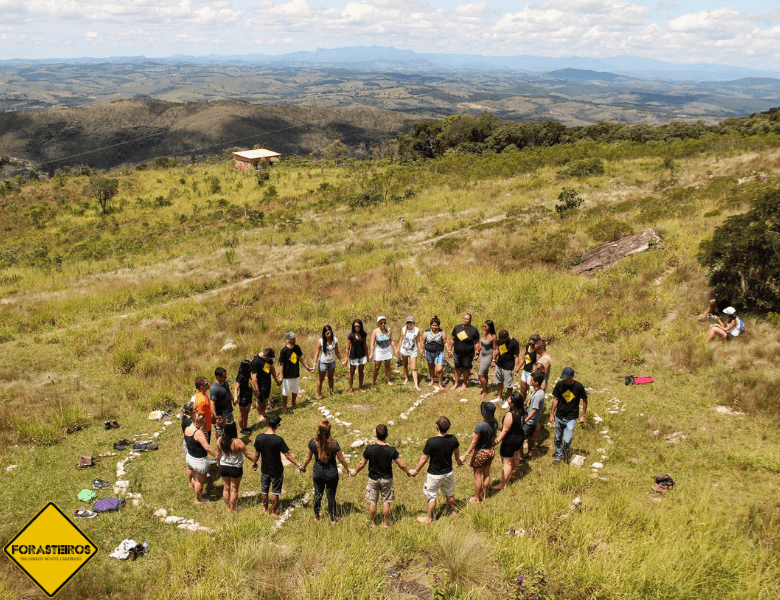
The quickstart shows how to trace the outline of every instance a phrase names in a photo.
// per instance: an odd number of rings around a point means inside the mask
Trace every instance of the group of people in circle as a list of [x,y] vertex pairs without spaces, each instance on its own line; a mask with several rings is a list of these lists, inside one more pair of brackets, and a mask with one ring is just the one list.
[[[522,356],[519,342],[504,329],[497,331],[492,321],[484,321],[481,337],[467,313],[446,340],[437,316],[432,318],[427,329],[421,333],[412,316],[408,316],[396,342],[384,316],[377,317],[377,325],[369,337],[360,319],[353,320],[343,359],[333,328],[326,324],[316,345],[313,365],[307,365],[294,333],[288,332],[278,360],[279,375],[274,364],[275,352],[270,347],[240,364],[235,384],[230,388],[225,368],[216,368],[213,385],[202,376],[195,379],[196,394],[183,408],[182,427],[188,479],[198,505],[209,501],[202,496],[211,454],[223,480],[223,496],[228,512],[239,510],[238,497],[245,458],[261,471],[261,500],[266,513],[278,515],[284,471],[282,455],[303,473],[313,460],[314,516],[319,521],[323,497],[327,497],[330,521],[338,521],[335,496],[339,481],[338,462],[353,477],[368,465],[369,477],[366,493],[373,526],[380,500],[385,527],[390,525],[390,503],[394,500],[393,463],[412,478],[430,461],[423,492],[427,502],[426,515],[418,520],[430,523],[440,491],[445,497],[455,513],[453,459],[461,467],[469,454],[475,482],[471,503],[484,501],[489,490],[502,490],[519,470],[521,461],[532,459],[541,425],[551,364],[544,340],[534,333],[526,344]],[[354,374],[358,372],[358,391],[364,391],[364,366],[374,360],[373,381],[375,385],[383,362],[387,384],[392,384],[390,364],[394,356],[401,357],[405,379],[420,390],[416,360],[421,354],[429,366],[430,386],[444,389],[443,374],[446,354],[454,358],[453,389],[465,389],[476,359],[481,387],[480,422],[476,425],[469,448],[460,456],[458,437],[449,433],[450,421],[445,415],[436,420],[436,435],[428,440],[415,469],[408,468],[394,447],[387,445],[388,425],[376,425],[376,443],[368,445],[359,464],[352,469],[331,433],[331,423],[324,419],[307,445],[305,459],[300,463],[277,432],[283,417],[266,412],[273,380],[282,387],[282,412],[286,413],[288,396],[294,409],[300,389],[300,364],[310,372],[318,371],[317,396],[322,399],[321,387],[326,378],[332,394],[336,364],[349,365],[349,393],[354,393]],[[584,400],[581,423],[587,410],[587,394],[581,383],[574,381],[574,369],[566,367],[554,389],[550,423],[555,425],[555,465],[567,459],[580,404]],[[264,431],[256,436],[253,453],[238,435],[249,436],[248,417],[253,398]],[[497,445],[502,464],[499,481],[491,486],[490,472]],[[487,401],[489,369],[494,368],[497,399]],[[500,403],[507,410],[499,425],[494,412]],[[215,447],[211,445],[212,424],[217,436]],[[233,417],[233,406],[239,406],[238,424]],[[522,453],[527,440],[528,453]],[[519,375],[521,384],[514,390]]]

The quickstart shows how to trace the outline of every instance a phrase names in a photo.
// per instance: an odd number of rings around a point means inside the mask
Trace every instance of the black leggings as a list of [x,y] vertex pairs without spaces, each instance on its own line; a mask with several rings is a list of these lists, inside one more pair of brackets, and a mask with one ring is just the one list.
[[314,489],[314,494],[313,507],[316,519],[320,517],[321,506],[324,491],[327,493],[328,509],[329,516],[333,522],[336,518],[336,514],[337,510],[335,496],[339,481],[338,473],[334,476],[328,476],[321,473],[314,473],[313,477]]

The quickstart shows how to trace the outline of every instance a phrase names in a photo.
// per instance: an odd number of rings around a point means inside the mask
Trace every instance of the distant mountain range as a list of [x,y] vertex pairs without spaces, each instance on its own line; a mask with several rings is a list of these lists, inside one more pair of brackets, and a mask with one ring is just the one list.
[[[505,71],[554,74],[573,70],[597,72],[601,75],[596,80],[609,76],[659,80],[708,82],[738,80],[746,78],[780,78],[780,69],[749,69],[732,65],[701,63],[681,64],[633,56],[620,56],[605,58],[571,56],[565,57],[547,57],[531,55],[501,56],[488,56],[465,54],[433,54],[380,46],[362,46],[297,52],[275,55],[260,54],[195,56],[178,54],[153,60],[174,63],[244,63],[283,66],[313,66],[371,70],[380,69],[405,69],[417,71],[447,70],[468,71]],[[110,62],[138,63],[150,61],[146,56],[126,57],[26,60],[16,59],[0,61],[4,63],[48,64],[54,62],[69,64],[90,64]]]

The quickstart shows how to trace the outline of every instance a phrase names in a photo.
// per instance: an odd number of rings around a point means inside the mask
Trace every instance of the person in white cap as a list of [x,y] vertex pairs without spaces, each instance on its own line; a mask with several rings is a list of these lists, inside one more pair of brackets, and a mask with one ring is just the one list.
[[371,355],[373,356],[374,364],[372,385],[376,385],[377,378],[381,364],[384,363],[385,367],[385,374],[388,385],[392,385],[391,376],[391,364],[393,356],[392,330],[387,325],[387,318],[380,315],[377,319],[377,327],[372,331],[371,346]]
[[729,341],[735,337],[739,336],[744,330],[744,323],[740,317],[736,316],[736,311],[734,307],[729,306],[722,311],[726,317],[726,323],[723,322],[720,317],[716,317],[717,323],[713,323],[709,330],[707,342],[712,341],[716,337],[720,337]]
[[405,327],[401,330],[401,335],[396,352],[396,356],[401,356],[404,373],[404,384],[407,384],[409,380],[409,368],[411,365],[412,377],[414,383],[415,389],[419,391],[418,379],[417,362],[420,331],[415,325],[414,316],[407,316]]

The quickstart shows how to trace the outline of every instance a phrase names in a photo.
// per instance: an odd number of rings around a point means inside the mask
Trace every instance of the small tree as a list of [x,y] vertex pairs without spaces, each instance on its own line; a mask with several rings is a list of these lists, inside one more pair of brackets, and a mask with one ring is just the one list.
[[330,144],[324,151],[324,158],[331,160],[340,160],[346,158],[349,154],[349,148],[337,139]]
[[563,216],[563,215],[579,208],[579,206],[583,203],[583,199],[579,197],[578,192],[572,188],[564,187],[557,198],[562,203],[555,205],[555,211]]
[[708,269],[710,285],[720,297],[729,298],[735,306],[759,310],[763,312],[777,312],[780,307],[780,191],[772,190],[754,202],[752,209],[746,213],[729,217],[713,233],[712,239],[704,240],[699,245],[699,262]]
[[87,187],[88,193],[95,197],[99,204],[104,214],[108,214],[109,210],[109,201],[118,193],[119,180],[114,178],[92,177]]

